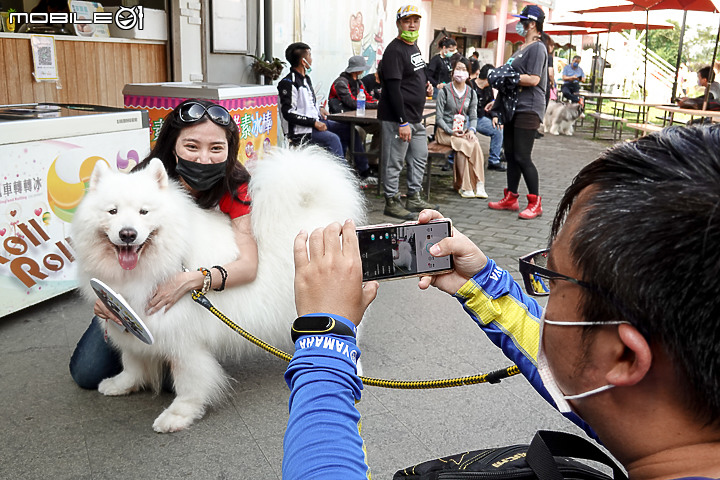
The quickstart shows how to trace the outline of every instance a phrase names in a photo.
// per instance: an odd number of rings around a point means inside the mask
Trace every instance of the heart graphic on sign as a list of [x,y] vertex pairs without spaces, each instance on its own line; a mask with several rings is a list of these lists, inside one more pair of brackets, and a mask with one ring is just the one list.
[[40,216],[42,213],[42,209],[40,208],[38,208],[34,210],[34,212],[36,216]]
[[12,210],[9,212],[12,217],[13,217],[17,214],[17,210]]
[[5,228],[1,228],[3,229],[0,229],[0,236],[4,236],[7,231]]

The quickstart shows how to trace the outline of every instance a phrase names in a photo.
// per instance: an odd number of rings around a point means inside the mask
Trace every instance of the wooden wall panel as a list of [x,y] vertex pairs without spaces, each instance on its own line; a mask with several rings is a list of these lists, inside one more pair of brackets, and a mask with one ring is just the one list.
[[92,104],[123,107],[122,88],[129,83],[152,83],[168,81],[166,45],[145,43],[64,40],[56,36],[56,51],[61,90],[52,82],[35,82],[32,76],[33,67],[30,40],[26,37],[10,38],[4,37],[0,39],[0,72],[4,73],[0,78],[0,104],[42,102],[75,103]]

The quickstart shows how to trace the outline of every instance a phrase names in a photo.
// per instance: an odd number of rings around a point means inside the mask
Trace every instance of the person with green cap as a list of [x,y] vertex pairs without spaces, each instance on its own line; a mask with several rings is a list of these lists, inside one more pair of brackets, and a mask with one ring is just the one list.
[[[389,44],[384,53],[379,68],[383,92],[378,108],[378,118],[381,122],[382,140],[381,165],[386,203],[384,214],[393,217],[408,220],[415,219],[417,215],[412,213],[428,208],[438,207],[422,199],[422,182],[428,155],[426,130],[421,120],[426,98],[432,94],[432,87],[428,81],[426,71],[426,64],[416,43],[419,36],[421,14],[417,6],[409,4],[400,7],[397,12],[396,21],[398,36]],[[408,191],[406,205],[401,204],[399,189],[399,177],[404,164],[407,164]]]

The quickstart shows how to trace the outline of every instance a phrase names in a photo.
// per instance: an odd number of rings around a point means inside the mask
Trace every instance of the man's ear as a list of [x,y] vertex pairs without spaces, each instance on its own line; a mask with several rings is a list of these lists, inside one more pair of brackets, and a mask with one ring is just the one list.
[[609,384],[617,386],[631,386],[640,382],[646,375],[650,369],[652,362],[652,352],[650,346],[644,337],[634,326],[627,324],[619,324],[618,331],[619,338],[624,347],[622,354],[616,359],[615,366],[607,373],[606,378]]

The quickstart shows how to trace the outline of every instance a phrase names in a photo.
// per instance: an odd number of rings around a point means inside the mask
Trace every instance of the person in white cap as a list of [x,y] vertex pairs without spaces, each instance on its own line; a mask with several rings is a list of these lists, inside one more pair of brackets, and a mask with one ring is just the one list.
[[[426,64],[416,43],[419,36],[421,15],[417,6],[409,4],[399,8],[396,17],[398,36],[390,42],[384,53],[379,68],[383,91],[383,95],[379,102],[378,117],[380,119],[383,139],[381,161],[384,192],[386,198],[385,215],[407,220],[415,219],[416,215],[411,213],[438,206],[429,203],[422,198],[421,187],[428,155],[426,130],[422,122],[422,114],[427,96],[432,95],[432,87],[428,81],[426,71]],[[399,179],[402,168],[407,163],[407,177],[408,187],[406,204],[403,206],[400,200]]]

